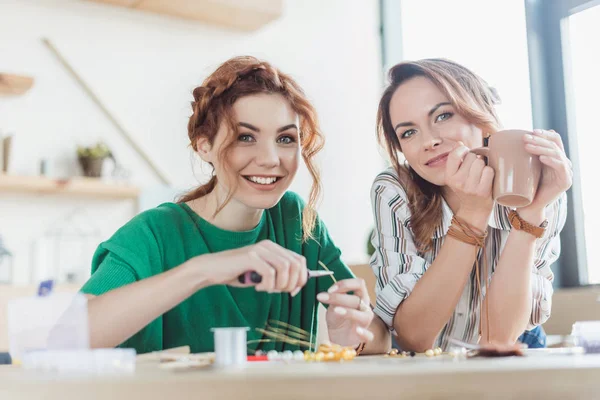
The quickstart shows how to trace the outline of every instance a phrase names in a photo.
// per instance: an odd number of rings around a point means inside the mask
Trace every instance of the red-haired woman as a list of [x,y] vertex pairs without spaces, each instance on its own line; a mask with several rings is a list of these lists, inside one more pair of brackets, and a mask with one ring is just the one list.
[[[167,203],[138,215],[98,248],[93,260],[92,275],[81,291],[88,294],[91,343],[93,347],[123,346],[146,352],[187,345],[195,352],[214,351],[212,327],[249,326],[249,349],[254,350],[295,350],[298,346],[265,340],[254,328],[264,328],[271,319],[306,330],[315,341],[317,325],[317,299],[328,306],[326,319],[330,342],[345,346],[353,346],[366,352],[384,352],[389,345],[386,327],[372,312],[364,280],[356,279],[340,258],[340,253],[316,213],[315,205],[320,193],[320,178],[313,159],[324,144],[315,111],[296,82],[267,63],[251,57],[238,57],[226,61],[193,91],[192,114],[187,128],[192,149],[215,170],[210,181],[187,194],[178,203]],[[313,183],[308,204],[287,190],[295,177],[302,157],[312,176]],[[336,274],[337,284],[330,278],[308,279],[308,270],[321,269],[319,261]],[[251,271],[262,275],[262,282],[252,285],[238,283],[238,276]]]

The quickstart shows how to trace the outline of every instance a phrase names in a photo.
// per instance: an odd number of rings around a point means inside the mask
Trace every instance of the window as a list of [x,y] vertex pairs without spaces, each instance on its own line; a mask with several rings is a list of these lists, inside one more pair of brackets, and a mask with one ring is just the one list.
[[[599,194],[597,186],[598,181],[596,159],[600,145],[600,129],[596,118],[599,112],[600,78],[597,71],[600,64],[600,47],[597,42],[600,37],[600,6],[596,6],[569,16],[568,18],[568,46],[570,54],[565,55],[570,58],[564,61],[570,64],[571,102],[568,106],[571,131],[569,137],[573,138],[570,153],[571,158],[577,158],[578,167],[576,179],[580,190],[582,209],[582,220],[575,222],[582,224],[584,233],[583,244],[587,269],[587,283],[592,284],[600,283],[600,253],[592,250],[600,240],[600,235],[597,227],[600,226],[600,210],[596,196]],[[585,270],[583,270],[582,282],[586,281]]]
[[401,0],[402,57],[405,61],[426,58],[448,58],[469,68],[478,74],[497,90],[503,103],[497,108],[504,128],[532,129],[531,102],[524,0],[483,1],[479,0],[456,0],[450,1],[428,0]]

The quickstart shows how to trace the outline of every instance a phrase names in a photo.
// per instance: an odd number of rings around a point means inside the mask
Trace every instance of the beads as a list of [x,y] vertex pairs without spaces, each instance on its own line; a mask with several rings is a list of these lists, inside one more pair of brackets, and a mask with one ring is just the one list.
[[409,357],[413,357],[417,354],[414,352],[409,352],[405,351],[399,352],[399,350],[397,349],[392,349],[388,354],[387,356],[392,357],[404,358]]
[[304,354],[302,351],[298,350],[296,350],[295,352],[294,350],[293,357],[294,361],[303,361],[304,359]]
[[268,361],[283,361],[287,362],[296,361],[319,362],[334,362],[349,361],[353,359],[357,356],[356,352],[353,348],[336,345],[321,344],[316,352],[306,351],[303,352],[298,350],[294,352],[287,350],[281,353],[271,349],[267,354]]
[[287,350],[283,352],[278,352],[274,350],[270,350],[267,354],[267,359],[270,361],[287,361],[287,362],[295,360],[297,357],[301,360],[303,360],[303,354],[301,351],[296,354],[289,350]]
[[468,355],[468,353],[467,349],[463,348],[453,348],[449,353],[451,357],[458,360],[462,359],[466,359]]
[[[398,349],[392,349],[387,355],[387,357],[394,357],[399,358],[414,357],[418,354],[413,351],[409,352],[405,351],[400,352]],[[434,349],[429,349],[424,352],[423,354],[428,357],[435,357],[440,356],[444,354],[441,348],[439,347],[438,347]]]
[[304,360],[309,362],[313,361],[318,362],[332,362],[349,361],[355,358],[357,354],[353,348],[348,347],[344,347],[337,345],[333,345],[323,344],[319,346],[318,351],[313,353],[308,350],[304,352]]

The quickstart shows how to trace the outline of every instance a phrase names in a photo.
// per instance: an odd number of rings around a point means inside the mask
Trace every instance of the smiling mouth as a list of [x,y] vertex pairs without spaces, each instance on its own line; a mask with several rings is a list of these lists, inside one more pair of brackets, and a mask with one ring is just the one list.
[[435,165],[440,163],[444,161],[448,158],[449,153],[444,153],[428,161],[425,165],[428,166]]
[[255,176],[243,176],[245,179],[253,183],[266,186],[271,185],[279,181],[282,177],[277,177],[273,176],[269,177]]

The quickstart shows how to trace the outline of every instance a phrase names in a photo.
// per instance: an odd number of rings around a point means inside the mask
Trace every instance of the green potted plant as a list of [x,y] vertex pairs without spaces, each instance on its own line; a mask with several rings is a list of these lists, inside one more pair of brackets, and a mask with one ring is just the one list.
[[375,231],[375,228],[372,228],[368,236],[367,237],[365,249],[368,256],[372,256],[375,251],[375,249],[373,245],[372,244],[371,239]]
[[78,146],[77,153],[79,162],[83,171],[83,175],[87,177],[94,177],[96,178],[101,177],[103,163],[105,159],[112,156],[111,152],[107,145],[99,141],[96,145],[89,147]]

